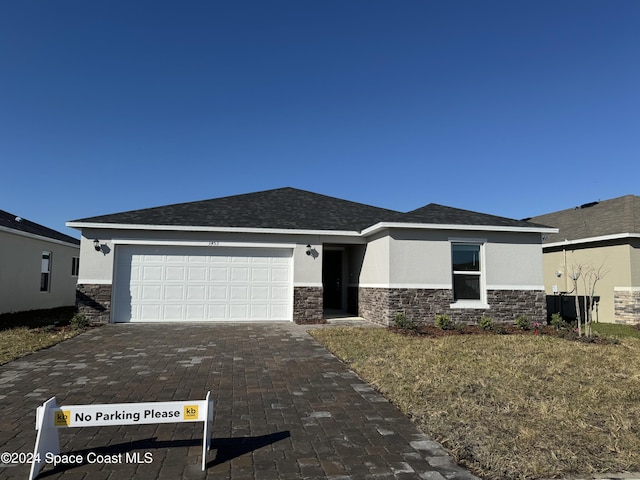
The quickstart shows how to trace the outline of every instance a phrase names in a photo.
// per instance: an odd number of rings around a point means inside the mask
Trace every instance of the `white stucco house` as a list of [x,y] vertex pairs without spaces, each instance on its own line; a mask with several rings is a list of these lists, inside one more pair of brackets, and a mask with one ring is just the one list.
[[30,221],[0,209],[0,314],[72,306],[76,304],[76,283],[78,276],[80,241],[72,237]]
[[106,322],[272,321],[321,322],[327,310],[345,311],[387,325],[401,312],[417,321],[432,322],[437,314],[448,313],[457,321],[477,321],[483,313],[498,321],[512,321],[522,313],[534,320],[545,320],[545,295],[543,283],[541,234],[555,232],[556,228],[432,204],[407,213],[394,211],[291,188],[279,189],[93,217],[67,222],[68,226],[82,231],[78,307],[95,320]]

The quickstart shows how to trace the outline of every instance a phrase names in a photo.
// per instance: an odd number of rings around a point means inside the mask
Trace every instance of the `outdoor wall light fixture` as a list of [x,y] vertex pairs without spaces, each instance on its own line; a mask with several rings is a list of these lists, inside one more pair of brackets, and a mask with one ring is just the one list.
[[306,255],[310,256],[311,254],[312,256],[311,245],[309,244],[307,244],[306,249],[307,249],[306,251]]
[[98,239],[94,239],[93,242],[94,247],[96,251],[101,251],[102,247],[101,249],[100,241]]

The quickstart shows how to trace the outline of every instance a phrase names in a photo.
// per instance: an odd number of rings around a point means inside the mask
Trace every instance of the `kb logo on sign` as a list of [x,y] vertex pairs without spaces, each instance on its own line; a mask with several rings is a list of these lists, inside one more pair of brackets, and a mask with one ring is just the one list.
[[187,420],[197,420],[198,418],[198,406],[196,405],[192,405],[190,406],[188,405],[184,407],[184,419]]
[[70,420],[71,416],[70,414],[70,410],[59,410],[61,411],[56,411],[54,414],[54,426],[69,426],[70,424]]

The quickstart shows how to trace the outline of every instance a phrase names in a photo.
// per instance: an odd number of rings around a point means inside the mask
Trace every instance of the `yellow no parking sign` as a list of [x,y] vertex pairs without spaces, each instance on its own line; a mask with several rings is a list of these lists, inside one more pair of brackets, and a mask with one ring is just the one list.
[[211,433],[213,418],[213,401],[210,397],[209,391],[204,400],[134,403],[82,405],[57,406],[54,396],[36,410],[36,428],[38,432],[35,445],[32,465],[29,479],[33,480],[38,474],[43,464],[60,453],[58,432],[58,428],[101,426],[109,426],[132,425],[185,422],[204,422],[203,439],[202,470],[206,470],[206,453],[210,448]]

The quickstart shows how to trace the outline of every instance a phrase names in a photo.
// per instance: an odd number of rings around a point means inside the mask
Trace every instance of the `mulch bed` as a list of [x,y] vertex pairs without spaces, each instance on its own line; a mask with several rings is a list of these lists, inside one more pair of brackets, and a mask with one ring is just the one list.
[[473,335],[509,335],[550,336],[587,343],[604,344],[618,343],[609,338],[595,336],[587,337],[583,336],[579,337],[575,332],[564,329],[557,329],[551,326],[541,326],[537,328],[532,328],[528,330],[522,329],[514,325],[507,324],[494,326],[492,330],[486,330],[477,325],[461,325],[447,330],[428,324],[420,325],[414,329],[404,329],[393,326],[388,327],[389,330],[397,334],[430,338],[437,338],[450,336]]

